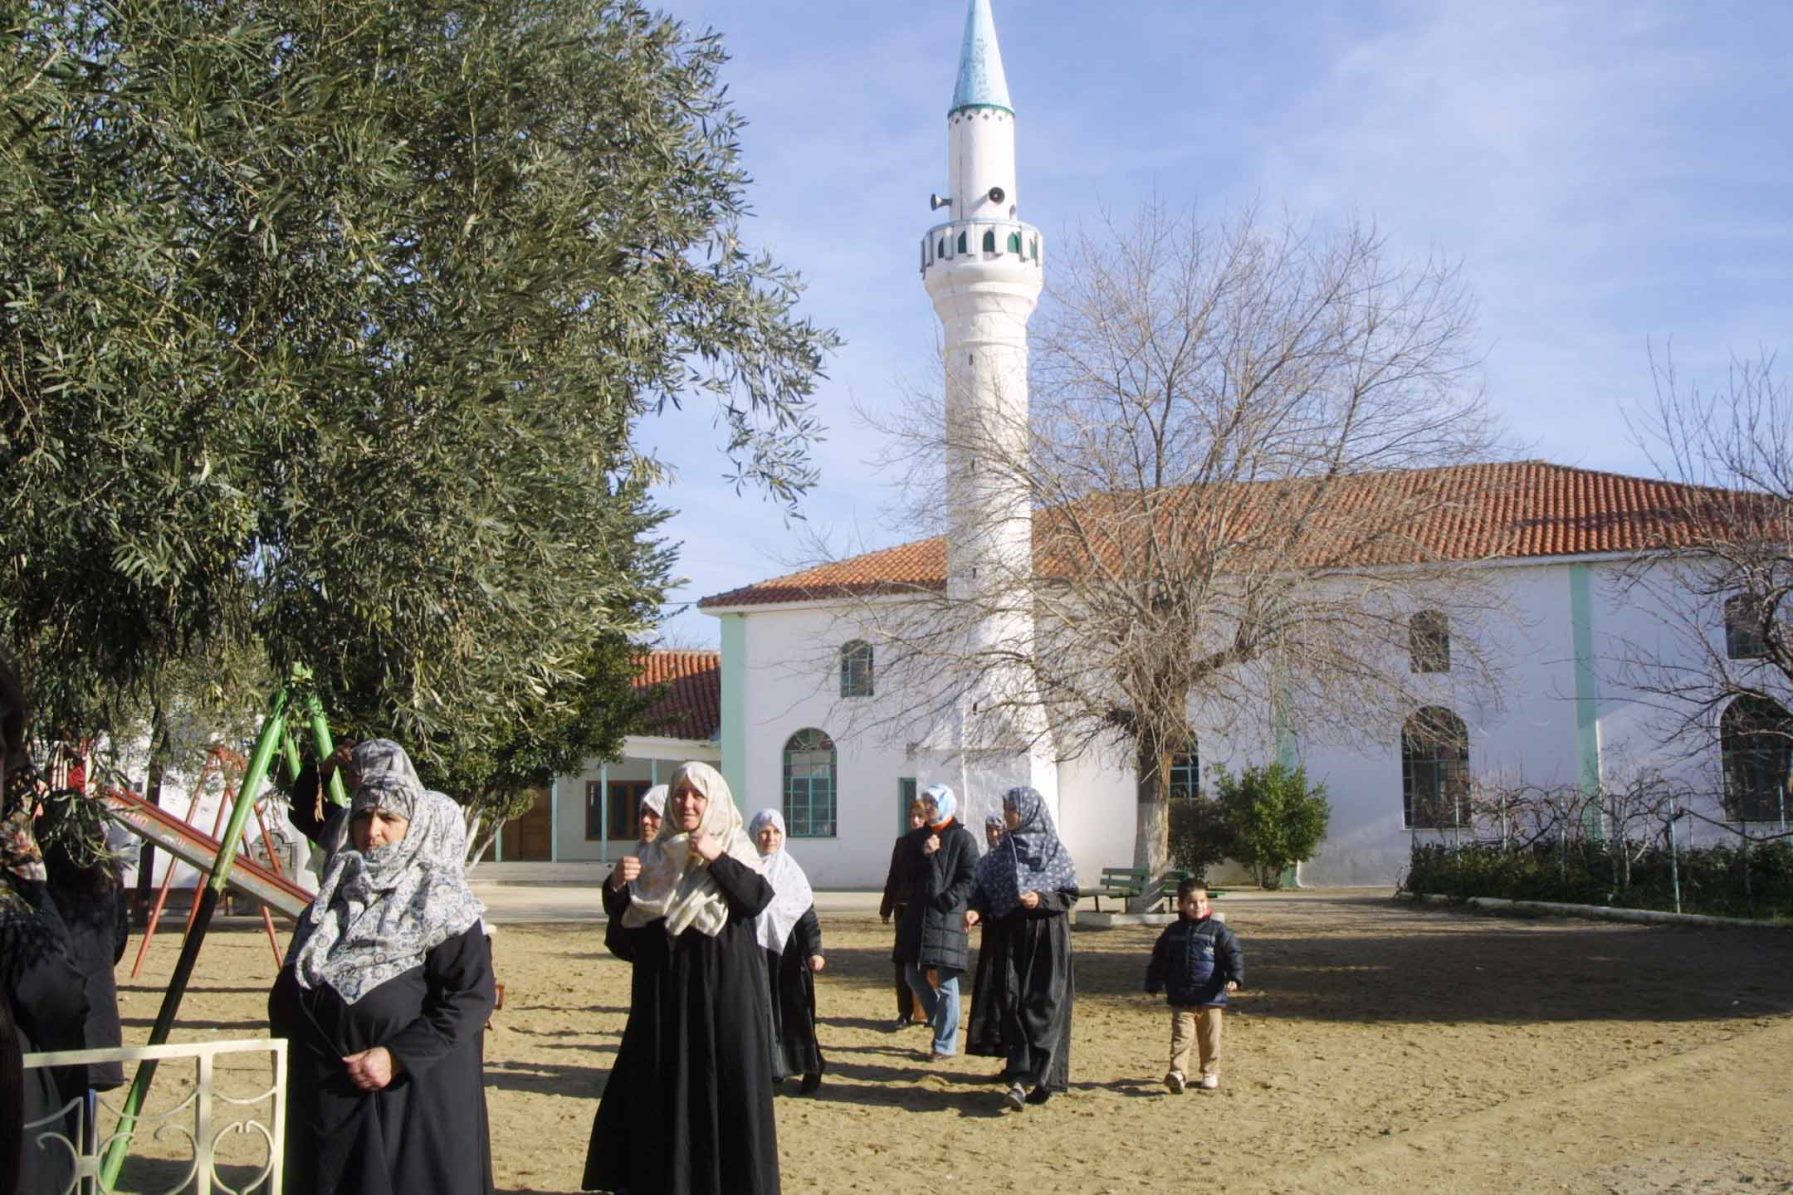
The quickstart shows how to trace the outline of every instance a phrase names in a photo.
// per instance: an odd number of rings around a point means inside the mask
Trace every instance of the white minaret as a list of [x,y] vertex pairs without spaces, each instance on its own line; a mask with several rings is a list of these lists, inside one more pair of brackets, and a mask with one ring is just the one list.
[[[1015,122],[989,0],[970,0],[955,92],[948,116],[950,191],[931,202],[951,219],[928,230],[921,247],[922,278],[944,329],[947,426],[948,594],[957,601],[976,604],[977,617],[967,632],[980,659],[1027,658],[1034,643],[1030,593],[1012,582],[1028,573],[1032,531],[1031,503],[1021,467],[1028,447],[1028,324],[1043,287],[1043,236],[1019,218]],[[931,740],[918,769],[919,781],[951,783],[961,794],[963,820],[975,828],[985,814],[998,809],[1003,790],[1026,783],[1040,790],[1058,817],[1057,770],[1025,667],[993,664],[957,710],[957,724]]]

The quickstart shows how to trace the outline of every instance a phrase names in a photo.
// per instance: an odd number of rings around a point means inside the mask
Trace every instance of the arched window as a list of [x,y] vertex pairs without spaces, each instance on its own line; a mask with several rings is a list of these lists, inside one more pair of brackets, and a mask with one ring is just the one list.
[[988,229],[983,233],[982,244],[982,250],[986,253],[995,253],[997,249],[996,235],[993,229]]
[[1030,238],[1031,259],[1037,263],[1040,259],[1040,250],[1038,236]]
[[1404,823],[1410,829],[1441,829],[1468,826],[1469,737],[1466,725],[1453,711],[1435,706],[1422,708],[1405,721],[1402,731],[1402,779]]
[[968,251],[968,231],[962,231],[958,234],[957,243],[957,249],[958,253],[963,254]]
[[1793,718],[1780,703],[1757,696],[1741,696],[1725,708],[1720,719],[1721,750],[1726,816],[1735,821],[1777,821],[1787,809],[1790,759],[1793,755]]
[[1450,671],[1450,634],[1447,614],[1437,611],[1420,611],[1411,616],[1409,630],[1410,658],[1411,671],[1417,673],[1437,673]]
[[1199,795],[1199,753],[1195,743],[1191,742],[1189,751],[1172,755],[1168,792],[1168,796],[1173,800],[1193,799]]
[[1009,252],[1019,257],[1022,253],[1022,238],[1020,233],[1018,231],[1010,233],[1007,239],[1007,246]]
[[871,697],[874,692],[873,668],[874,660],[872,645],[863,641],[855,640],[844,644],[839,651],[840,696],[845,697]]
[[947,257],[947,239],[944,235],[938,239],[937,250],[937,256],[943,259]]
[[1763,628],[1764,604],[1759,596],[1748,594],[1740,594],[1725,600],[1724,617],[1727,657],[1736,660],[1762,659],[1766,657],[1767,651]]
[[832,741],[822,730],[810,728],[798,731],[786,743],[783,754],[783,810],[788,834],[792,837],[830,837],[835,835],[835,795],[836,751]]

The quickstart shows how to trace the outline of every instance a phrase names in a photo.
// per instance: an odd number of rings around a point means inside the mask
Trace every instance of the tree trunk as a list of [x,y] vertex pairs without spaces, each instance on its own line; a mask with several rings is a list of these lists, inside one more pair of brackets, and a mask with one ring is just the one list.
[[[150,748],[144,797],[150,805],[159,807],[169,751],[169,726],[161,706],[158,702],[153,705],[151,723]],[[132,920],[139,928],[146,925],[155,890],[153,879],[155,847],[146,839],[140,847],[136,887],[133,901]]]
[[[1148,887],[1167,869],[1169,861],[1169,841],[1168,792],[1172,762],[1171,753],[1150,742],[1148,736],[1136,740],[1137,814],[1133,867],[1146,871]],[[1127,905],[1128,912],[1146,912],[1157,894],[1149,892],[1145,896],[1130,898]]]

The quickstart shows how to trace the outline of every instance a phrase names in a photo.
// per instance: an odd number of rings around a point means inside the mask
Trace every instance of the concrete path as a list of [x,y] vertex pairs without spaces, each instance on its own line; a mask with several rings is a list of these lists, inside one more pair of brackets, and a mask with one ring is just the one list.
[[[472,888],[487,906],[487,919],[493,925],[603,921],[600,887],[607,869],[595,864],[525,865],[481,865],[472,871]],[[1284,903],[1357,897],[1384,902],[1392,895],[1392,888],[1331,888],[1287,891],[1230,890],[1215,903],[1223,910],[1234,904],[1268,902]],[[882,895],[878,891],[834,890],[816,892],[818,914],[875,917]]]

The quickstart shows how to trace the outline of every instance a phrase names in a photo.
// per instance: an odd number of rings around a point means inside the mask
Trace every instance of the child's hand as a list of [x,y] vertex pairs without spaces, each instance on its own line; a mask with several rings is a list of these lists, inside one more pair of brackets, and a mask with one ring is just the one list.
[[1227,992],[1232,993],[1239,991],[1239,985],[1236,981],[1228,980],[1225,986]]

